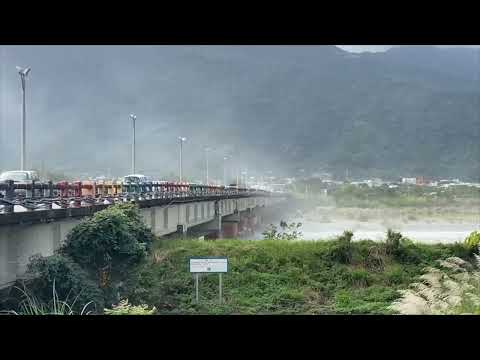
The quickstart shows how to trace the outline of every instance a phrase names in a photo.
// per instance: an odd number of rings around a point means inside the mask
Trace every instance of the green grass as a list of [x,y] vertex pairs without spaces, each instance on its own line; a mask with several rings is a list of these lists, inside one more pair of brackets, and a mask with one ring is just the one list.
[[[157,245],[148,261],[132,276],[128,298],[134,303],[148,304],[155,307],[158,314],[389,314],[388,305],[401,295],[396,290],[405,288],[419,276],[425,266],[433,265],[435,260],[452,256],[465,257],[467,253],[462,245],[421,245],[405,241],[395,256],[386,255],[384,242],[363,241],[350,243],[350,260],[345,263],[337,261],[338,252],[345,251],[345,245],[335,241],[289,241],[267,240],[256,241],[236,240],[220,240],[212,241],[178,240]],[[229,272],[223,276],[224,290],[224,304],[218,304],[218,274],[203,275],[200,280],[200,304],[194,304],[194,280],[188,269],[188,259],[192,256],[229,256]],[[381,267],[371,267],[373,253],[381,257]]]

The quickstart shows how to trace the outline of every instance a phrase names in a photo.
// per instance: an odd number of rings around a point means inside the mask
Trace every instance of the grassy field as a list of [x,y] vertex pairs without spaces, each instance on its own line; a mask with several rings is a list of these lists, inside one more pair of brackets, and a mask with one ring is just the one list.
[[[195,240],[177,240],[157,245],[150,257],[130,279],[128,297],[132,303],[144,303],[155,307],[158,314],[392,314],[388,306],[401,295],[396,290],[405,288],[422,274],[424,268],[433,264],[436,260],[452,256],[467,257],[465,250],[461,245],[419,245],[405,240],[394,255],[388,253],[386,243],[367,241],[346,243],[341,240],[329,241],[295,241],[263,240],[259,241],[233,240],[200,241]],[[224,275],[224,304],[218,305],[218,277],[215,273],[200,278],[200,304],[194,304],[194,280],[188,269],[188,259],[192,256],[229,256],[229,273]]]

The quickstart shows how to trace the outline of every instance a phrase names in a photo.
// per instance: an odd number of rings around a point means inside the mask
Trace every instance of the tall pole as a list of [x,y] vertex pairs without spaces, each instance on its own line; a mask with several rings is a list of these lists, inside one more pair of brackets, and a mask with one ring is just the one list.
[[25,170],[26,160],[26,110],[25,83],[25,76],[21,75],[22,89],[22,94],[23,98],[22,105],[22,136],[21,143],[22,141],[21,154],[21,170]]
[[187,139],[184,137],[178,137],[180,144],[180,149],[179,168],[179,182],[182,182],[183,178],[183,142]]
[[179,177],[179,181],[182,182],[183,162],[183,158],[182,160],[183,153],[183,142],[180,138],[180,162]]
[[223,158],[223,186],[227,186],[227,179],[226,170],[227,158],[225,155]]
[[29,73],[31,69],[29,68],[22,68],[18,66],[16,68],[20,76],[22,89],[22,112],[21,135],[21,170],[25,170],[26,164],[26,94],[25,96],[26,88],[26,78]]
[[207,148],[209,147],[205,148],[206,162],[206,183],[208,186],[209,180],[209,163],[208,154],[209,148]]
[[224,159],[223,174],[223,180],[224,186],[227,186],[226,181],[226,160],[228,159],[225,155]]
[[135,174],[136,167],[135,166],[135,131],[136,115],[132,114],[130,114],[130,118],[132,119],[132,127],[133,125],[132,131],[133,129],[132,136],[132,155],[131,168],[132,174]]

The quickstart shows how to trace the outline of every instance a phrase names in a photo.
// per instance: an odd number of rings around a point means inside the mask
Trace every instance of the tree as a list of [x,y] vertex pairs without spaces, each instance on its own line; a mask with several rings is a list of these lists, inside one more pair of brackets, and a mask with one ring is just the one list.
[[92,277],[96,278],[99,285],[104,291],[107,298],[111,301],[118,296],[117,291],[119,286],[133,266],[137,265],[146,255],[152,243],[154,236],[142,221],[135,205],[131,204],[122,204],[112,206],[102,211],[98,212],[93,216],[75,227],[68,235],[65,243],[60,252],[67,256],[89,272]]

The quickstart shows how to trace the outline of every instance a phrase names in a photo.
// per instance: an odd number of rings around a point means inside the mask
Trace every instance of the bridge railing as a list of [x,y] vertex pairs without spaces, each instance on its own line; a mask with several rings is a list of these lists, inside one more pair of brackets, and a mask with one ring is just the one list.
[[112,181],[77,181],[71,182],[63,181],[55,183],[49,182],[34,182],[26,184],[16,184],[12,181],[0,182],[0,214],[13,212],[15,205],[19,205],[27,210],[23,211],[52,209],[54,204],[58,208],[80,207],[98,204],[111,204],[117,202],[139,201],[156,199],[201,198],[216,196],[251,195],[256,194],[269,195],[266,191],[237,187],[157,181],[139,184],[131,184]]

